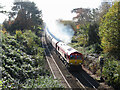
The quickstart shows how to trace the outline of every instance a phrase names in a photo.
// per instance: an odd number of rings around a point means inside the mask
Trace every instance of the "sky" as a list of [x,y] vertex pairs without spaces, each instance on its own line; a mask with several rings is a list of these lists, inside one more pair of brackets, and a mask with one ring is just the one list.
[[[82,8],[80,7],[85,8],[96,8],[100,6],[101,2],[101,0],[28,0],[30,1],[34,1],[34,2],[39,9],[42,10],[43,15],[43,19],[46,20],[58,19],[71,20],[74,15],[75,17],[75,13],[71,13],[71,10],[75,8]],[[0,5],[4,6],[4,8],[6,11],[10,11],[13,4],[14,0],[1,0],[0,3]],[[0,23],[2,23],[5,19],[6,17],[7,19],[7,15],[1,14],[0,15]]]

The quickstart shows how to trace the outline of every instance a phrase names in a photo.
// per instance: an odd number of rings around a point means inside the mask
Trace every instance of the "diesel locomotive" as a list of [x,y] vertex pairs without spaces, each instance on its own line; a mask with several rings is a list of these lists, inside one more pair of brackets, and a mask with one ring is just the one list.
[[79,52],[73,48],[69,46],[57,38],[50,32],[48,28],[46,28],[45,31],[45,35],[47,39],[49,42],[50,43],[51,43],[57,53],[62,59],[65,63],[65,65],[70,66],[81,66],[81,65],[83,62],[83,55]]

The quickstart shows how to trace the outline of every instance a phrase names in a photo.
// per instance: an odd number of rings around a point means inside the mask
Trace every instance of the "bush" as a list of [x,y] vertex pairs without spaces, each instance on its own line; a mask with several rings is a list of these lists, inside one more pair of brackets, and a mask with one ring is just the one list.
[[102,50],[102,47],[101,49],[100,44],[96,43],[94,44],[93,44],[89,46],[85,47],[87,48],[85,49],[89,51],[89,53],[95,53],[99,54]]
[[27,79],[26,81],[23,85],[24,88],[59,88],[57,87],[62,88],[64,87],[60,84],[59,85],[59,81],[57,80],[53,80],[53,77],[43,76],[39,76],[36,80],[34,79]]
[[120,28],[119,30],[120,26],[120,19],[119,21],[120,15],[120,8],[119,10],[120,6],[120,2],[118,1],[119,2],[115,2],[114,5],[113,4],[111,8],[110,8],[108,13],[104,15],[102,19],[101,18],[101,22],[99,28],[99,36],[100,34],[102,48],[104,52],[105,53],[109,52],[109,54],[115,57],[120,59],[120,52],[119,54],[120,50]]
[[115,60],[112,56],[112,58],[108,58],[106,59],[103,71],[104,78],[105,78],[107,83],[112,86],[116,89],[119,89],[120,87],[120,61],[116,61],[116,58]]
[[[5,88],[13,89],[14,88],[39,88],[44,87],[48,88],[48,87],[52,88],[61,87],[61,86],[58,81],[55,80],[51,77],[49,77],[49,73],[48,71],[44,69],[44,59],[45,61],[44,54],[44,50],[41,46],[41,43],[40,38],[35,35],[33,31],[32,33],[30,29],[29,31],[25,31],[25,33],[23,33],[20,31],[16,31],[16,35],[12,36],[5,36],[5,34],[3,34],[4,39],[0,48],[2,52],[1,54],[0,52],[0,56],[2,59],[2,87]],[[40,78],[43,76],[44,76],[44,78]],[[45,83],[48,82],[47,84]],[[28,82],[30,83],[27,83]]]

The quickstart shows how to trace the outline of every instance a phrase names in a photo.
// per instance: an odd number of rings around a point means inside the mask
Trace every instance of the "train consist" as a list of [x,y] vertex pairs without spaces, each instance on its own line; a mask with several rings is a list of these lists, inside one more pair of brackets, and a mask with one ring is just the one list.
[[65,63],[67,66],[80,66],[83,62],[83,55],[73,48],[69,46],[60,40],[58,39],[52,34],[50,32],[47,27],[45,30],[45,35],[47,39],[52,45],[62,59]]

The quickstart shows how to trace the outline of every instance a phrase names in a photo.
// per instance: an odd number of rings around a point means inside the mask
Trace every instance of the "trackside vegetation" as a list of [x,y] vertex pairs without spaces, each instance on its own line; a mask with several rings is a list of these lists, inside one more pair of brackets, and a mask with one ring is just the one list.
[[103,53],[107,53],[106,59],[104,67],[104,72],[103,70],[104,76],[109,85],[113,86],[115,89],[119,89],[120,87],[120,2],[115,2],[109,10],[103,17],[101,20],[99,28],[99,33],[101,40],[101,46],[103,50]]
[[0,46],[0,57],[1,61],[0,64],[2,64],[0,67],[0,69],[2,73],[2,77],[0,81],[0,89],[2,86],[2,89],[18,89],[33,88],[31,89],[38,88],[62,88],[64,87],[60,84],[59,80],[54,79],[52,75],[50,73],[46,68],[46,62],[44,52],[44,48],[42,48],[41,35],[43,24],[42,15],[42,11],[38,9],[35,3],[28,0],[26,1],[21,0],[17,0],[12,4],[14,4],[11,9],[11,13],[6,11],[8,16],[10,18],[7,20],[5,20],[0,28],[1,29],[0,34],[1,41]]
[[73,29],[74,29],[75,33],[72,39],[72,43],[70,45],[78,50],[82,53],[83,53],[85,57],[84,66],[90,70],[92,72],[98,76],[102,75],[101,74],[100,69],[100,65],[99,56],[103,57],[104,59],[103,71],[102,76],[105,82],[112,87],[117,90],[120,88],[120,2],[118,1],[119,2],[114,2],[110,3],[106,2],[101,4],[100,8],[93,9],[83,8],[77,8],[72,10],[72,12],[77,13],[77,16],[72,19],[75,19],[77,21],[72,22],[72,24],[68,22],[65,22],[71,25],[72,25]]
[[38,37],[35,33],[30,30],[26,30],[25,32],[20,31],[22,30],[17,30],[15,35],[14,36],[8,35],[10,34],[6,32],[2,32],[2,43],[0,48],[2,52],[1,54],[0,52],[0,56],[2,60],[2,80],[0,81],[0,85],[2,85],[2,88],[10,88],[8,89],[19,88],[19,89],[22,88],[61,88],[63,87],[58,80],[54,80],[52,76],[50,76],[50,72],[49,71],[45,69],[45,61],[44,52],[43,54],[44,49],[41,46],[41,42],[40,37]]
[[[6,89],[7,88],[11,89],[18,88],[16,89],[29,88],[63,88],[59,81],[54,79],[51,75],[49,71],[45,69],[45,61],[44,48],[42,48],[41,35],[43,24],[42,15],[42,11],[37,8],[35,3],[33,2],[28,1],[16,0],[13,4],[15,5],[10,9],[13,11],[7,13],[9,20],[5,20],[3,23],[2,29],[0,32],[0,53],[0,60],[1,58],[0,65],[1,63],[0,69],[2,73],[2,77],[0,81],[0,88]],[[72,21],[59,20],[64,24],[70,24],[75,32],[72,41],[69,45],[81,52],[84,56],[84,64],[83,62],[84,67],[88,68],[92,73],[99,77],[101,76],[102,77],[104,82],[111,86],[116,90],[119,90],[120,86],[120,1],[118,0],[113,1],[112,3],[108,2],[103,2],[99,8],[90,9],[88,8],[76,8],[71,11],[72,13],[76,13],[77,15],[75,18],[74,16]],[[99,56],[103,57],[104,58],[103,69],[103,71],[101,75]],[[0,13],[5,13],[7,12],[1,10]],[[3,6],[0,5],[0,9],[3,9]],[[95,79],[99,81],[100,81],[100,77],[99,79]]]

